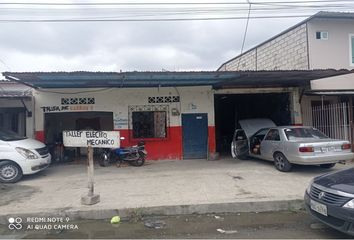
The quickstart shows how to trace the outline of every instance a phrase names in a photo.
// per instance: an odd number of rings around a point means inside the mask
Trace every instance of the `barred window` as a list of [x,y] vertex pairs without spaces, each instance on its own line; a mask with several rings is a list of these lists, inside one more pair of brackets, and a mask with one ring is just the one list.
[[133,138],[167,138],[167,116],[166,111],[136,111],[132,113],[132,122]]

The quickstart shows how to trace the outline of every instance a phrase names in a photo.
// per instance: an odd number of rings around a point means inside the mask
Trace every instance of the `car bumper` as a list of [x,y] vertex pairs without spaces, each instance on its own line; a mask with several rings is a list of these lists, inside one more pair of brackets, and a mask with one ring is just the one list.
[[287,159],[292,163],[304,165],[314,165],[323,164],[336,163],[344,161],[349,161],[353,159],[354,159],[354,153],[350,152],[346,153],[344,153],[332,155],[316,156],[292,156]]
[[[306,210],[316,219],[333,228],[350,235],[354,237],[354,209],[348,209],[336,206],[325,204],[327,206],[327,210],[328,216],[325,216],[312,210],[310,207],[310,197],[306,192],[304,197]],[[319,200],[313,199],[317,202]]]
[[22,169],[24,175],[33,174],[40,171],[45,169],[50,165],[51,161],[51,156],[49,153],[49,155],[43,158],[35,159],[30,160],[26,159],[24,164],[21,165]]

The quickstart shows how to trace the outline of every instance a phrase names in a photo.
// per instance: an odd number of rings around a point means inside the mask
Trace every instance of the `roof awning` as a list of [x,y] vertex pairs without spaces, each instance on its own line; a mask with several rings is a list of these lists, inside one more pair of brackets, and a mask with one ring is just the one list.
[[28,86],[35,88],[108,88],[133,88],[156,87],[171,87],[194,86],[211,86],[216,89],[225,88],[244,88],[255,87],[259,88],[266,87],[286,87],[309,86],[311,80],[327,77],[351,73],[349,70],[328,70],[302,70],[280,71],[247,71],[233,72],[223,71],[201,72],[3,72],[6,79],[19,82]]
[[354,90],[327,90],[329,91],[321,90],[314,90],[310,91],[306,91],[305,94],[308,95],[323,95],[331,96],[348,95],[354,95]]

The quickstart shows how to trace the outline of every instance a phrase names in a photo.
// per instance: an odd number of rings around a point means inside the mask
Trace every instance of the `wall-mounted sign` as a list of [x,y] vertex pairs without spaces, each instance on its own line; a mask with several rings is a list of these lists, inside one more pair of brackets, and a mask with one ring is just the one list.
[[93,110],[93,106],[83,105],[74,105],[70,106],[45,106],[41,107],[44,113],[54,112],[71,111],[89,111]]
[[113,119],[114,127],[114,129],[127,129],[128,127],[128,118],[127,116],[123,116],[120,112],[120,114],[116,114],[115,112]]
[[86,147],[90,146],[94,148],[120,148],[120,135],[118,131],[104,131],[84,130],[80,131],[73,130],[75,131],[63,131],[63,140],[64,146],[71,147]]

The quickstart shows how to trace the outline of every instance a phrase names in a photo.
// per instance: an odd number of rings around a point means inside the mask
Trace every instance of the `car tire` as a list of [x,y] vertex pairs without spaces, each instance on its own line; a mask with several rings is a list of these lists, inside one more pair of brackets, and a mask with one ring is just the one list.
[[337,164],[335,163],[332,163],[328,164],[321,164],[320,167],[323,168],[328,169],[332,168]]
[[241,160],[249,160],[249,157],[244,155],[240,155],[242,156],[237,156],[236,159]]
[[99,161],[99,165],[103,167],[108,167],[110,165],[111,159],[111,154],[107,152],[102,152],[100,155]]
[[276,152],[273,157],[274,159],[274,164],[276,169],[283,172],[289,172],[291,170],[292,166],[292,165],[282,153],[278,152]]
[[23,174],[21,167],[15,163],[11,161],[3,161],[1,162],[0,163],[0,182],[5,183],[15,183],[19,181],[22,178]]

